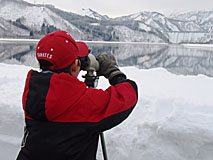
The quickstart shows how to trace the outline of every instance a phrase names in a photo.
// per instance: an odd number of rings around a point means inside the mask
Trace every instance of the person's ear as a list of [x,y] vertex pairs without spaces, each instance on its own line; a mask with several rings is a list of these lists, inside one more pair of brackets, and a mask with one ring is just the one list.
[[71,75],[75,76],[76,77],[77,77],[80,71],[80,68],[79,61],[77,58],[70,68]]

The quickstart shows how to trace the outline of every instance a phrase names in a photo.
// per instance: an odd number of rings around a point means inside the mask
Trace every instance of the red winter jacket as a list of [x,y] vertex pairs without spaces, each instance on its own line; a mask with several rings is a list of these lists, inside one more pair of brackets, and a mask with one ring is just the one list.
[[136,83],[130,80],[126,80],[110,87],[106,91],[92,88],[87,88],[85,84],[73,76],[66,73],[44,73],[31,70],[28,74],[23,95],[23,107],[25,114],[26,127],[25,128],[25,135],[23,139],[22,148],[18,156],[17,160],[95,160],[98,142],[99,133],[111,128],[117,125],[127,118],[136,104],[137,100],[137,88]]

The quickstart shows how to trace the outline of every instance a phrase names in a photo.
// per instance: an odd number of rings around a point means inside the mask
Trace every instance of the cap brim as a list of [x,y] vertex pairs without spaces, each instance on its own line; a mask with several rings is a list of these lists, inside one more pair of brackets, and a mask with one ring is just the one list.
[[77,56],[81,57],[84,57],[88,55],[89,51],[88,46],[83,42],[76,42],[77,45],[79,50],[79,55]]

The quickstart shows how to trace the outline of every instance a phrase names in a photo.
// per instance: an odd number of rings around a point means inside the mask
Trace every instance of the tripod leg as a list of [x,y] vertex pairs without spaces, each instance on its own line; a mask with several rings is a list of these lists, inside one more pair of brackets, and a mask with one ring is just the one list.
[[101,141],[102,148],[104,160],[108,160],[107,154],[105,141],[104,137],[104,133],[102,132],[100,133]]

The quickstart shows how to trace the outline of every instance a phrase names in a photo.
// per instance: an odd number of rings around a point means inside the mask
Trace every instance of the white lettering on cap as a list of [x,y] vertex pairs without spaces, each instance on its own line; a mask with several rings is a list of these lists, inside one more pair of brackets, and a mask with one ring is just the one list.
[[37,53],[37,57],[40,58],[45,58],[52,59],[52,56],[54,55],[47,53]]

